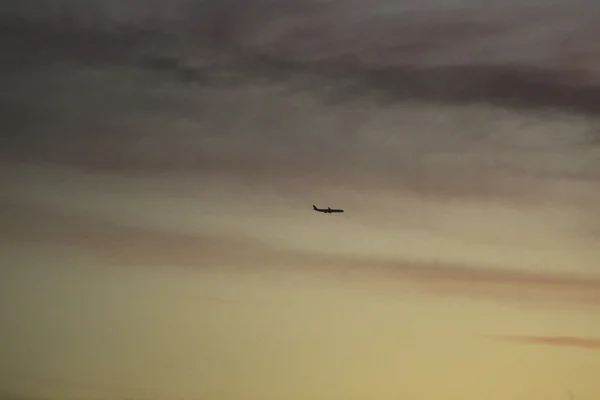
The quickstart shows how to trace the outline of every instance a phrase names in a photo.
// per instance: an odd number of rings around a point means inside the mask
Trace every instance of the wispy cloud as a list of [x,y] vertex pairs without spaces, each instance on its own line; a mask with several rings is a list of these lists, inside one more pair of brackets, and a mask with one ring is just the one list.
[[490,339],[507,342],[524,343],[571,347],[576,347],[590,349],[596,349],[600,350],[600,338],[570,337],[566,336],[491,336]]
[[600,279],[592,276],[516,271],[500,267],[494,268],[443,262],[432,263],[403,260],[319,253],[282,248],[263,241],[237,235],[217,235],[206,233],[188,233],[141,226],[128,226],[99,219],[70,216],[49,210],[13,206],[12,212],[7,212],[1,236],[5,240],[13,240],[71,246],[94,255],[99,261],[138,266],[159,266],[209,269],[218,268],[230,268],[252,272],[262,270],[298,272],[341,280],[355,280],[367,283],[387,282],[408,283],[427,293],[439,296],[453,296],[559,306],[587,305],[600,306]]

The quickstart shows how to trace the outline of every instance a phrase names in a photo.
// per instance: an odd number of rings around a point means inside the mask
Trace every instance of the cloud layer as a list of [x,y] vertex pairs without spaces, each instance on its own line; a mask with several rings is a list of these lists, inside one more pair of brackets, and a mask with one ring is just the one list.
[[565,4],[549,0],[542,2],[506,2],[494,4],[466,1],[448,3],[435,0],[397,3],[384,0],[373,2],[355,1],[243,1],[186,0],[166,1],[64,0],[45,5],[29,0],[8,2],[3,15],[24,17],[32,21],[45,21],[101,30],[113,30],[125,25],[189,36],[203,44],[248,48],[304,60],[315,59],[341,59],[381,65],[395,63],[428,64],[461,64],[466,63],[499,64],[529,63],[587,69],[597,68],[595,41],[597,22],[594,1],[584,0]]
[[420,290],[439,296],[455,296],[564,307],[575,306],[600,306],[600,281],[597,277],[539,272],[523,272],[500,267],[493,268],[444,262],[427,263],[381,257],[360,257],[295,250],[236,235],[219,236],[209,233],[187,233],[156,228],[121,224],[96,218],[75,217],[41,208],[5,207],[3,241],[46,244],[75,249],[94,256],[101,264],[190,268],[207,270],[235,270],[241,272],[256,273],[264,270],[276,273],[297,273],[376,285],[393,282],[414,285]]
[[[125,179],[188,175],[215,183],[205,190],[235,186],[231,193],[221,197],[272,195],[283,201],[335,198],[355,199],[355,204],[400,213],[409,200],[413,202],[400,221],[389,217],[388,227],[401,222],[420,228],[443,225],[447,233],[465,241],[479,241],[483,231],[506,260],[502,240],[523,241],[521,247],[533,252],[557,246],[589,265],[595,253],[589,249],[600,231],[599,209],[600,149],[598,142],[600,93],[591,76],[571,73],[573,66],[556,62],[565,49],[557,45],[559,38],[591,36],[590,3],[582,1],[568,10],[549,4],[542,16],[517,5],[487,9],[466,2],[449,10],[416,4],[401,10],[383,1],[376,7],[357,2],[354,9],[346,3],[250,3],[242,14],[235,2],[217,7],[215,2],[155,3],[155,8],[136,3],[98,2],[82,4],[65,2],[61,8],[43,10],[6,26],[10,62],[3,66],[1,102],[10,128],[1,141],[7,187],[43,195],[42,184],[16,165],[48,165]],[[320,268],[324,265],[339,274],[367,265],[369,273],[421,282],[427,290],[499,297],[567,299],[595,304],[598,297],[596,280],[505,272],[448,263],[413,265],[406,261],[356,260],[275,250],[251,241],[144,230],[70,220],[73,216],[44,216],[27,230],[17,223],[10,236],[73,243],[114,261],[191,266],[219,259],[234,263],[229,249],[236,248],[236,256],[259,266],[280,264]],[[519,212],[539,218],[511,226],[503,216],[508,215],[515,221]],[[484,211],[493,207],[509,210],[493,218]],[[189,24],[167,25],[169,17],[178,22],[186,14]],[[479,227],[463,237],[466,221]],[[216,23],[207,27],[196,22],[208,16]],[[15,3],[13,16],[24,12],[23,3]],[[153,254],[159,242],[165,251]],[[148,18],[147,10],[161,10]],[[594,70],[589,58],[584,68]]]

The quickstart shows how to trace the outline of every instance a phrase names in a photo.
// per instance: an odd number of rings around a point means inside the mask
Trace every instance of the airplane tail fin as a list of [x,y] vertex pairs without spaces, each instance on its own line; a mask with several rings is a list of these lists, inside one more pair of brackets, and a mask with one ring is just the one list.
[[313,210],[317,210],[317,208],[314,204],[313,206]]

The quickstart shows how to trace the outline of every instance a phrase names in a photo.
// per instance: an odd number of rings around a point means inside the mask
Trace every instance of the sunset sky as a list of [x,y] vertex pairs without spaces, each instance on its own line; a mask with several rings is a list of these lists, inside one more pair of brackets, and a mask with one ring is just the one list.
[[[249,0],[244,2],[67,0],[47,2],[4,0],[0,105],[0,393],[84,399],[328,400],[391,399],[531,400],[600,398],[600,56],[597,46],[600,22],[596,1],[557,2],[379,1]],[[344,208],[346,213],[329,215],[313,212],[312,206]]]

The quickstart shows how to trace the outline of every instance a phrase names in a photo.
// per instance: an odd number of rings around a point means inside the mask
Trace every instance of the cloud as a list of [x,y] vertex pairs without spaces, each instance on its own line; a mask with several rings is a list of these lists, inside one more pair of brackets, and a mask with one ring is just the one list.
[[596,349],[600,350],[600,338],[569,337],[561,336],[491,336],[490,339],[508,342],[523,343],[538,344],[569,347],[576,347],[590,349]]
[[[525,98],[508,87],[529,87],[533,96],[547,98],[548,91],[536,83],[541,79],[535,71],[523,72],[495,69],[391,70],[360,77],[329,77],[308,71],[305,89],[298,89],[296,77],[289,76],[278,83],[256,83],[241,66],[242,83],[232,87],[194,86],[136,68],[128,72],[118,68],[101,67],[84,70],[56,68],[7,79],[7,90],[2,94],[10,100],[14,131],[22,133],[0,147],[4,160],[51,163],[69,167],[116,174],[200,174],[232,178],[247,187],[267,182],[279,190],[292,188],[298,192],[317,187],[337,187],[363,193],[372,190],[444,199],[455,198],[535,204],[554,202],[597,204],[598,144],[586,143],[594,134],[599,120],[590,117],[561,114],[541,115],[520,110],[511,111],[486,105],[487,91],[499,91],[516,100]],[[465,85],[473,89],[472,105],[452,105],[452,90],[429,84],[432,80],[462,80],[455,94],[463,97]],[[402,88],[386,102],[376,92],[395,85]],[[40,97],[35,89],[59,84],[61,89]],[[572,105],[576,96],[563,96],[558,90],[556,97]],[[352,85],[367,87],[367,93],[353,93]],[[341,104],[327,104],[330,96],[341,96]]]
[[[566,9],[559,2],[547,1],[542,9],[517,2],[504,2],[500,5],[482,4],[473,1],[443,2],[436,0],[396,3],[387,0],[321,1],[194,0],[134,1],[99,0],[91,1],[63,0],[60,7],[45,6],[32,0],[12,0],[5,14],[35,21],[53,21],[64,26],[67,19],[70,25],[101,30],[114,29],[123,25],[143,27],[146,32],[164,30],[194,39],[194,45],[232,46],[301,60],[332,59],[388,65],[396,63],[415,64],[464,62],[486,64],[544,63],[589,51],[596,51],[597,21],[594,1],[584,0],[572,4]],[[593,60],[580,57],[576,61],[593,64]],[[128,38],[130,44],[140,37]]]
[[[383,0],[374,5],[365,1],[343,2],[245,2],[242,13],[236,2],[194,1],[140,3],[102,0],[91,2],[64,1],[64,6],[43,12],[70,10],[83,21],[111,20],[153,26],[152,33],[106,32],[100,28],[84,30],[94,46],[82,45],[80,27],[58,29],[45,26],[16,26],[6,40],[14,40],[12,57],[20,61],[3,74],[2,108],[13,138],[0,138],[1,158],[53,163],[111,173],[197,173],[233,176],[249,186],[268,181],[279,187],[294,181],[298,192],[310,187],[334,185],[358,191],[375,189],[443,198],[497,199],[525,201],[536,205],[543,201],[584,201],[597,203],[594,185],[600,178],[597,139],[600,91],[591,81],[578,82],[558,64],[549,69],[546,58],[559,51],[555,44],[566,31],[594,39],[593,24],[577,22],[576,16],[586,16],[591,3],[577,3],[566,16],[562,8],[548,5],[542,16],[515,5],[491,9],[466,2],[456,8],[437,5],[435,13],[418,1],[402,9]],[[208,17],[232,32],[218,33],[234,45],[221,47],[199,40],[215,31],[189,28],[204,25],[193,20]],[[165,36],[153,17],[188,18],[195,24],[174,24],[184,31]],[[15,3],[15,11],[36,12],[31,2]],[[33,57],[68,59],[50,66]],[[479,54],[499,55],[497,59],[481,61]],[[543,52],[534,56],[538,63],[525,59],[536,50]],[[22,68],[22,64],[34,61],[36,69]],[[536,30],[531,44],[529,29]]]
[[267,252],[267,246],[259,241],[244,237],[231,237],[199,233],[188,233],[158,229],[151,227],[119,224],[112,221],[42,208],[18,205],[4,206],[4,228],[0,236],[7,240],[66,246],[92,254],[105,262],[123,263],[134,266],[163,266],[207,268],[215,261],[226,260],[233,254],[252,256],[258,248],[259,253]]
[[[170,72],[171,76],[203,83],[220,82],[214,77],[225,75],[244,84],[260,75],[289,77],[299,72],[314,74],[313,78],[329,84],[323,77],[334,76],[354,80],[352,86],[386,93],[382,101],[421,100],[446,104],[487,102],[515,108],[555,107],[598,115],[599,82],[596,41],[598,26],[594,3],[584,1],[570,7],[568,13],[560,6],[549,4],[533,13],[523,6],[483,7],[468,2],[452,5],[437,4],[431,10],[423,1],[394,7],[384,0],[375,4],[365,1],[342,2],[290,1],[244,1],[243,7],[237,2],[180,0],[172,2],[131,2],[126,6],[110,0],[80,2],[67,0],[63,6],[44,9],[27,1],[15,3],[15,13],[44,15],[61,26],[63,30],[41,24],[29,26],[30,31],[19,25],[6,37],[15,37],[19,44],[12,45],[14,57],[21,51],[28,60],[42,48],[44,60],[60,57],[107,67],[105,59],[111,59],[114,64],[133,65]],[[113,30],[123,24],[144,28],[134,35]],[[83,34],[95,45],[83,46],[79,39]],[[338,90],[331,98],[344,99],[345,90]],[[67,27],[64,13],[77,23]]]
[[[476,242],[500,250],[504,259],[513,256],[503,244],[519,242],[521,265],[536,257],[546,259],[553,245],[580,265],[597,256],[588,244],[597,237],[600,158],[598,142],[600,92],[591,80],[575,81],[566,67],[546,58],[561,50],[555,45],[567,30],[583,37],[598,37],[575,18],[589,13],[591,2],[582,2],[568,10],[550,7],[531,13],[519,6],[483,7],[470,3],[431,12],[419,2],[401,7],[385,1],[374,4],[363,1],[306,3],[250,1],[241,13],[234,2],[195,2],[168,3],[104,2],[85,3],[66,1],[63,10],[76,9],[69,17],[82,17],[78,24],[53,26],[32,24],[5,26],[13,63],[3,66],[0,114],[6,116],[9,132],[0,139],[4,175],[14,190],[40,196],[57,189],[14,167],[18,162],[92,172],[95,180],[141,177],[181,177],[204,183],[226,204],[264,200],[295,205],[335,197],[364,210],[359,223],[376,225],[377,212],[388,228],[398,224],[450,236],[453,242]],[[418,265],[399,260],[327,258],[278,250],[245,239],[117,226],[60,221],[48,223],[36,233],[18,228],[10,234],[71,243],[120,262],[198,267],[214,260],[242,260],[243,265],[290,265],[343,275],[352,270],[369,271],[370,276],[398,275],[399,280],[418,282],[421,288],[440,294],[558,300],[557,292],[588,303],[598,297],[588,284],[558,277],[552,283],[524,275],[508,275],[462,265]],[[194,5],[196,11],[179,15],[215,20],[225,28],[204,31],[204,24],[172,24],[177,34],[165,35],[155,16],[172,16],[171,9]],[[105,31],[94,12],[107,11],[107,18],[153,28],[131,35],[131,30]],[[36,11],[30,2],[14,4],[18,9]],[[540,257],[524,253],[537,251],[542,241],[547,244]],[[84,21],[90,22],[82,43]],[[215,44],[202,40],[216,35]]]
[[564,306],[600,306],[600,278],[592,276],[515,271],[500,267],[494,268],[443,262],[419,262],[397,259],[319,253],[310,251],[293,250],[270,243],[235,234],[221,235],[200,232],[188,233],[146,226],[129,226],[100,219],[55,212],[51,210],[13,205],[12,209],[4,206],[2,238],[7,243],[18,241],[33,244],[48,244],[71,247],[92,254],[101,264],[112,263],[119,265],[172,267],[212,270],[218,269],[257,273],[264,271],[275,273],[298,273],[324,277],[342,282],[351,281],[375,285],[394,282],[400,285],[406,284],[432,295],[470,298],[537,305]]

